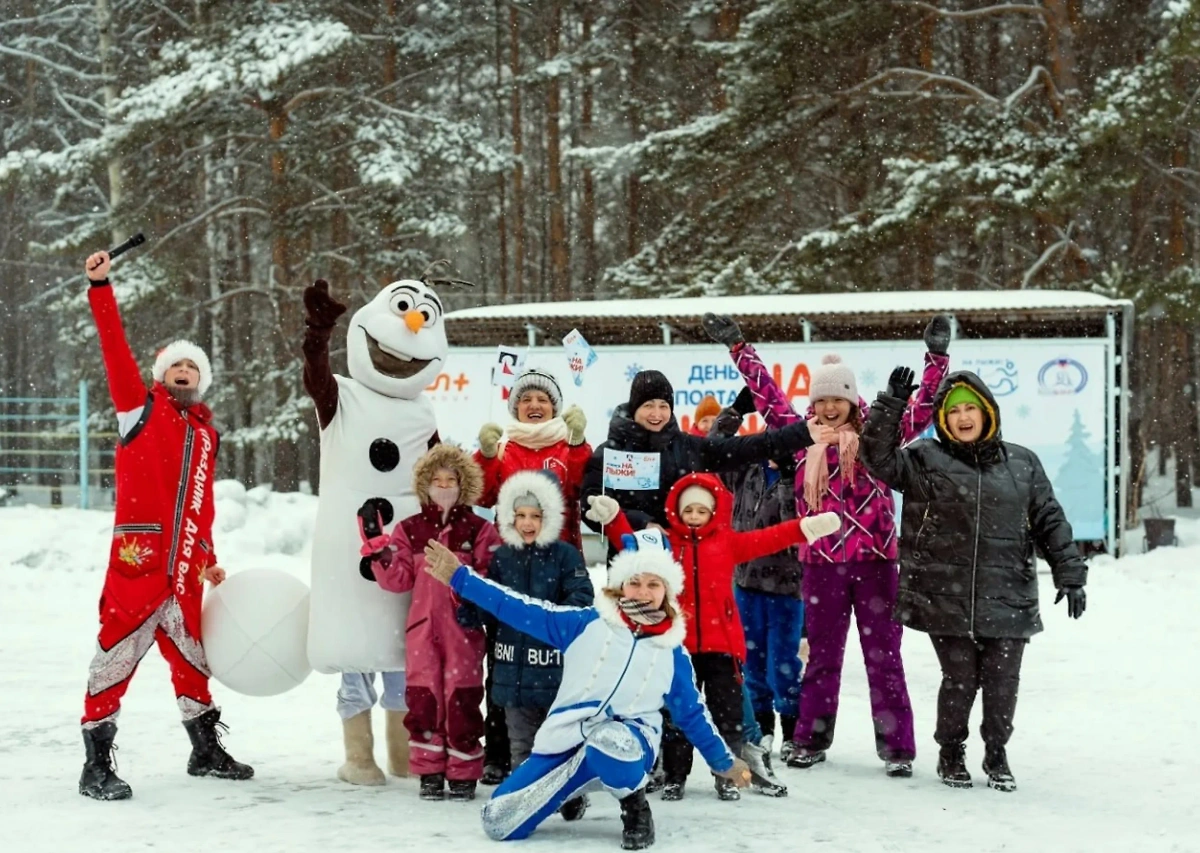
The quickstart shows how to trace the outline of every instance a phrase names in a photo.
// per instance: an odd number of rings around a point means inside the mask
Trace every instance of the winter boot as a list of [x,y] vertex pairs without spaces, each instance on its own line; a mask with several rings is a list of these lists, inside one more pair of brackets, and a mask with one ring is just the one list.
[[346,760],[337,772],[337,778],[352,785],[373,786],[385,785],[386,779],[383,772],[375,762],[373,755],[374,743],[371,716],[371,711],[367,710],[343,721],[345,754]]
[[224,749],[220,739],[221,733],[228,731],[228,726],[221,722],[219,709],[214,707],[199,716],[183,723],[193,747],[187,766],[188,774],[194,776],[207,776],[224,779],[239,780],[247,780],[253,777],[254,771],[252,767],[234,760]]
[[116,748],[113,742],[116,734],[116,726],[114,722],[108,721],[96,726],[82,729],[86,758],[79,784],[79,794],[98,800],[119,800],[132,798],[131,787],[116,775],[116,760],[113,754]]
[[477,785],[475,780],[451,780],[449,783],[449,799],[453,801],[470,801],[475,799]]
[[823,750],[813,750],[797,746],[787,760],[787,766],[793,768],[806,769],[810,768],[816,764],[826,761],[826,752]]
[[686,780],[682,780],[672,779],[664,777],[661,800],[666,801],[679,801],[684,798],[685,792]]
[[622,842],[622,850],[638,850],[647,848],[654,844],[655,838],[654,825],[651,810],[646,798],[644,790],[640,790],[620,800],[621,817],[623,825]]
[[1017,787],[1015,780],[1009,768],[1004,747],[986,746],[983,764],[983,769],[988,778],[988,787],[1003,792],[1014,792]]
[[571,822],[582,819],[590,803],[586,795],[581,795],[574,798],[567,800],[560,809],[560,813],[565,821]]
[[490,786],[494,786],[498,785],[508,777],[510,771],[499,764],[487,764],[484,768],[480,782],[484,785]]
[[661,766],[661,758],[656,761],[645,787],[645,793],[648,794],[654,793],[662,790],[665,784],[665,774]]
[[797,747],[794,738],[796,725],[798,720],[796,716],[780,715],[781,740],[780,755],[781,760],[785,765]]
[[912,760],[901,759],[903,760],[885,760],[885,772],[888,777],[893,778],[912,778]]
[[[754,716],[764,737],[773,736],[775,733],[775,715],[772,710],[767,712],[756,712]],[[783,734],[786,737],[788,733],[785,730]]]
[[774,797],[782,797],[787,795],[787,789],[773,773],[769,758],[771,753],[772,741],[771,736],[765,736],[759,744],[744,743],[742,747],[741,757],[747,764],[751,773],[751,783],[755,790],[764,795]]
[[404,724],[406,712],[386,711],[385,724],[385,731],[388,759],[388,772],[394,777],[407,777],[409,773],[409,734]]
[[440,773],[428,774],[420,776],[420,786],[419,795],[420,799],[430,801],[439,801],[445,799],[445,775]]
[[938,775],[942,782],[949,787],[963,789],[972,788],[971,778],[965,764],[965,746],[961,744],[945,745],[940,748],[937,770]]
[[732,780],[726,778],[721,776],[714,776],[714,785],[718,798],[723,801],[735,801],[740,800],[740,791]]

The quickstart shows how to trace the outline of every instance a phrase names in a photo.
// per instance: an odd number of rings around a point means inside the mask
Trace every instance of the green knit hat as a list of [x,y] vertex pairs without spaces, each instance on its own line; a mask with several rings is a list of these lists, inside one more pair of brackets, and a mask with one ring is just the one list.
[[978,393],[967,385],[959,384],[952,388],[946,396],[942,406],[943,410],[948,412],[957,405],[966,404],[971,404],[982,410],[986,410],[982,399]]

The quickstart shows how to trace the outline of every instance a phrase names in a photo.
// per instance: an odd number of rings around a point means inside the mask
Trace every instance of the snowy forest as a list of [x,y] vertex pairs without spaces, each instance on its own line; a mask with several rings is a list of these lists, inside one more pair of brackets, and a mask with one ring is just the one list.
[[208,349],[219,377],[209,398],[224,432],[222,476],[289,489],[316,477],[315,419],[300,383],[301,289],[319,276],[356,306],[381,283],[418,275],[432,259],[445,258],[476,288],[443,294],[452,307],[526,301],[767,293],[1032,288],[1079,289],[1136,300],[1134,459],[1175,457],[1179,505],[1189,504],[1200,461],[1196,390],[1200,367],[1200,0],[243,0],[96,0],[78,3],[0,0],[0,396],[71,396],[80,378],[90,378],[97,429],[111,423],[82,271],[83,257],[141,230],[149,242],[113,267],[117,292],[139,359],[175,337],[188,336]]

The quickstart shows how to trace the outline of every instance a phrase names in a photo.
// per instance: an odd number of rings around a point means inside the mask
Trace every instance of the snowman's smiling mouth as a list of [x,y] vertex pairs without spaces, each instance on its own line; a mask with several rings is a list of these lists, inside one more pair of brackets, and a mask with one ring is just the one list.
[[392,378],[404,379],[409,378],[419,373],[433,361],[432,359],[425,360],[402,356],[396,353],[386,350],[364,327],[360,326],[366,339],[369,356],[376,371]]

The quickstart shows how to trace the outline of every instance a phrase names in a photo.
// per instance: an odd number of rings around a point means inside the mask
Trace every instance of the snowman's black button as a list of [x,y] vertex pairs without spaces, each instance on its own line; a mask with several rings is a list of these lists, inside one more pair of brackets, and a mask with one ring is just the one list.
[[378,438],[371,443],[369,450],[369,458],[372,465],[377,471],[384,472],[392,471],[398,466],[400,459],[400,450],[394,442],[385,438]]

